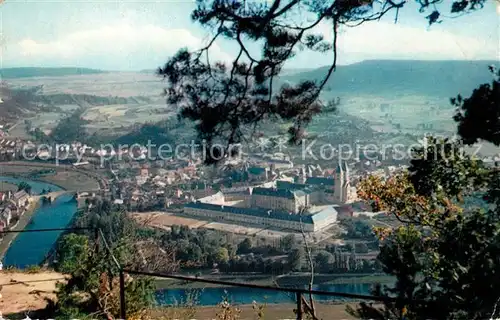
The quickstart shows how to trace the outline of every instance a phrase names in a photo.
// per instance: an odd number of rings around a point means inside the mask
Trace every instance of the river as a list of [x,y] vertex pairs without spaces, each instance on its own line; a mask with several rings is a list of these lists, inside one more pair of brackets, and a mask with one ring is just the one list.
[[[190,302],[196,302],[197,305],[206,306],[212,306],[216,305],[222,301],[223,297],[227,297],[228,301],[233,304],[252,304],[254,301],[261,304],[264,303],[274,304],[285,303],[292,303],[296,302],[294,294],[282,292],[259,289],[254,289],[235,287],[209,287],[201,289],[163,289],[156,292],[156,301],[161,305],[184,305]],[[370,295],[371,293],[372,284],[366,283],[349,283],[347,284],[323,284],[313,286],[313,289],[323,291],[338,292],[355,294]],[[349,301],[349,299],[324,296],[314,296],[315,301]]]
[[[20,233],[14,240],[7,251],[3,260],[4,267],[13,266],[19,268],[24,268],[31,265],[37,265],[43,261],[46,256],[53,247],[62,231],[51,231],[49,232],[34,232]],[[35,229],[60,228],[67,227],[77,210],[77,203],[71,195],[62,195],[50,204],[41,205],[33,214],[30,222],[24,230]],[[39,181],[34,181],[22,178],[16,178],[0,176],[0,182],[5,182],[13,184],[18,184],[23,181],[30,185],[32,194],[39,194],[44,190],[58,191],[63,190],[61,187],[48,183]]]
[[[287,303],[295,301],[293,296],[280,292],[233,287],[210,287],[202,289],[167,289],[157,290],[156,299],[160,305],[169,305],[184,304],[194,298],[199,306],[212,306],[221,302],[225,295],[231,303],[240,304],[251,304],[254,300],[258,303]],[[52,248],[60,235],[62,231],[21,233],[14,239],[5,256],[3,262],[4,266],[12,266],[23,268],[41,263]],[[50,204],[41,205],[34,213],[31,221],[25,229],[63,228],[68,226],[77,210],[77,202],[69,195],[62,195]],[[339,284],[317,285],[314,289],[318,290],[362,294],[370,294],[371,283],[349,283],[347,284]],[[4,177],[0,176],[0,183],[5,182],[13,184],[18,184],[23,181],[31,185],[33,194],[39,194],[44,190],[59,191],[63,189],[53,184],[20,178]],[[345,301],[345,299],[328,297],[315,297],[319,301]]]

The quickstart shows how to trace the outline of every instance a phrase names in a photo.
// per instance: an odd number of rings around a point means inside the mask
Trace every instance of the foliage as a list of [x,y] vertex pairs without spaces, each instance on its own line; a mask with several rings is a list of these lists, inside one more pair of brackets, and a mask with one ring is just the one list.
[[219,304],[219,310],[216,315],[216,319],[221,320],[233,320],[240,319],[240,315],[241,311],[239,308],[232,306],[229,302],[227,295],[227,294],[223,297],[223,301]]
[[250,239],[251,238],[245,238],[243,241],[238,244],[237,253],[239,254],[243,254],[250,253],[252,248],[252,243]]
[[366,219],[356,218],[348,218],[341,221],[342,226],[346,229],[347,233],[347,237],[352,238],[367,239],[373,239],[373,233],[372,228]]
[[[95,232],[87,232],[83,234],[66,234],[58,242],[56,250],[57,259],[55,266],[57,270],[70,275],[68,282],[60,285],[53,313],[60,318],[69,318],[89,316],[93,318],[116,318],[120,313],[118,268],[114,263],[108,251],[104,245],[104,241],[108,244],[112,253],[117,259],[121,266],[129,267],[138,270],[142,268],[142,258],[147,259],[152,257],[142,250],[142,257],[137,255],[138,234],[149,235],[140,232],[139,226],[135,225],[123,212],[115,211],[112,205],[107,201],[91,200],[91,209],[77,213],[74,225],[79,227],[102,228],[105,239],[98,237],[95,243]],[[127,276],[125,283],[125,292],[127,303],[127,313],[132,318],[137,317],[141,318],[142,313],[148,308],[154,304],[154,286],[152,279],[138,277],[132,278]],[[158,263],[169,263],[160,255],[155,257]]]
[[19,183],[17,187],[18,187],[18,191],[25,190],[23,191],[27,191],[25,192],[29,194],[31,193],[31,189],[32,189],[31,185],[26,182],[23,181]]
[[57,247],[57,251],[59,255],[58,260],[59,260],[56,266],[56,271],[66,274],[74,274],[78,272],[81,267],[81,262],[86,260],[89,250],[90,252],[89,242],[87,237],[83,235],[72,234],[64,235],[58,242]]
[[280,243],[281,247],[284,252],[288,252],[295,248],[297,245],[295,236],[292,233],[281,238]]
[[215,262],[219,264],[226,263],[229,261],[229,256],[228,249],[224,247],[218,249],[215,257]]
[[288,255],[288,263],[289,265],[291,270],[296,271],[300,271],[302,267],[303,259],[305,259],[305,253],[303,247],[298,247],[300,248],[293,249]]
[[[365,22],[378,19],[392,11],[397,19],[399,11],[408,3],[402,0],[365,1],[353,0],[346,1],[322,0],[302,1],[298,0],[274,1],[267,3],[242,0],[198,0],[196,9],[192,13],[192,19],[213,32],[214,36],[206,47],[194,52],[182,49],[167,62],[164,67],[158,69],[158,74],[164,77],[168,83],[165,93],[169,104],[180,107],[179,117],[195,121],[198,138],[206,142],[205,148],[210,151],[213,144],[218,141],[226,143],[225,149],[207,153],[206,162],[212,163],[234,153],[236,145],[254,133],[257,125],[264,120],[283,120],[293,122],[288,129],[290,142],[299,143],[305,134],[305,127],[318,113],[336,110],[336,101],[320,101],[320,93],[337,65],[337,34],[341,26],[355,26]],[[301,49],[333,54],[332,63],[320,81],[303,81],[296,85],[284,85],[279,89],[275,83],[285,63],[294,57]],[[209,58],[209,50],[219,37],[233,42],[238,48],[238,53],[230,66],[219,61],[211,62]],[[442,0],[416,0],[430,25],[441,21]],[[451,14],[455,16],[476,10],[484,6],[485,0],[461,1],[451,1]],[[329,40],[324,33],[316,31],[321,24],[334,34]],[[248,49],[248,42],[254,42],[261,50],[260,55]]]
[[326,266],[328,267],[330,263],[331,262],[332,262],[334,258],[332,254],[329,252],[324,250],[320,250],[322,251],[317,252],[315,256],[314,257],[314,261],[317,267],[322,268],[323,268]]
[[500,71],[491,65],[490,70],[494,77],[492,84],[483,84],[477,88],[469,98],[463,98],[460,94],[455,98],[451,99],[452,104],[457,107],[457,112],[454,118],[458,123],[458,133],[467,144],[472,144],[481,139],[488,141],[500,147],[500,133],[498,129],[500,126],[500,110],[498,107],[500,104]]
[[84,125],[88,122],[83,119],[83,115],[86,109],[83,108],[79,108],[73,112],[70,116],[59,121],[57,125],[52,131],[50,135],[51,140],[57,143],[70,143],[76,141],[85,141],[87,134]]
[[[464,154],[459,143],[453,140],[428,138],[426,146],[415,151],[417,157],[412,163],[409,172],[391,177],[385,181],[375,177],[369,177],[361,183],[359,195],[372,203],[375,210],[384,210],[398,219],[403,225],[394,229],[379,228],[375,230],[382,243],[379,258],[385,272],[397,278],[395,286],[390,288],[376,288],[375,293],[384,297],[395,297],[395,302],[386,301],[383,308],[376,308],[363,303],[357,309],[349,311],[358,317],[376,319],[469,319],[494,318],[500,298],[497,291],[500,281],[497,271],[500,266],[500,220],[498,184],[499,176],[497,168],[484,166],[480,160]],[[465,142],[472,143],[481,138],[498,145],[496,133],[500,129],[495,115],[499,110],[497,82],[492,89],[484,85],[473,92],[470,98],[457,100],[465,111],[462,117],[455,117],[459,124],[459,133],[464,135]],[[484,201],[473,207],[467,200],[482,195]]]
[[39,265],[32,265],[25,268],[25,272],[31,274],[35,273],[39,273],[42,269]]
[[[90,248],[87,236],[81,235],[69,234],[62,239],[57,251],[59,259],[56,266],[58,270],[69,272],[70,277],[66,284],[60,284],[57,296],[57,301],[54,312],[56,317],[65,318],[71,318],[83,315],[90,315],[94,318],[116,318],[120,315],[119,294],[119,286],[116,267],[112,263],[109,254],[103,250],[97,250],[96,246]],[[152,280],[147,278],[138,278],[134,279],[128,278],[125,284],[125,292],[127,303],[127,314],[133,316],[143,311],[154,303],[154,286]]]
[[158,123],[146,123],[139,126],[131,132],[116,139],[114,143],[131,146],[135,144],[147,145],[148,142],[154,145],[171,144],[178,143],[178,136],[174,136],[171,131],[177,128],[183,128],[184,124],[179,121],[166,120]]

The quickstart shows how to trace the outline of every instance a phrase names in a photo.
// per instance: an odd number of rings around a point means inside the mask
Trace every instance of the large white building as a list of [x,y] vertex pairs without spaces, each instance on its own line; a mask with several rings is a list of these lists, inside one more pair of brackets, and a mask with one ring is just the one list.
[[306,195],[303,191],[299,190],[294,191],[286,189],[268,188],[256,187],[258,188],[253,188],[250,205],[253,208],[261,208],[284,211],[287,212],[297,213],[308,205],[306,198]]
[[313,214],[295,214],[287,212],[260,208],[241,208],[230,206],[198,202],[193,202],[185,205],[183,213],[203,218],[214,219],[221,222],[235,222],[241,224],[257,224],[275,228],[292,230],[296,231],[313,232],[321,230],[336,222],[337,218],[337,212],[333,206],[329,206],[318,212]]

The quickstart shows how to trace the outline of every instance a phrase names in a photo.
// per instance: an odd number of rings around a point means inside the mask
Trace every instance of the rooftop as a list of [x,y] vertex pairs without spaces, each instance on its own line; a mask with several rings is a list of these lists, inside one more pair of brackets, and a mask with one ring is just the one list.
[[302,196],[305,194],[301,190],[297,190],[293,191],[289,189],[264,188],[260,187],[256,187],[255,189],[254,187],[252,194],[255,195],[260,195],[273,197],[277,197],[291,199],[295,199],[296,196]]
[[336,210],[331,206],[328,208],[313,215],[304,215],[294,214],[283,211],[279,211],[257,208],[242,208],[205,203],[195,202],[185,204],[185,207],[197,209],[202,209],[221,212],[244,215],[259,217],[264,217],[274,219],[307,223],[309,224],[316,223],[332,215],[332,214],[337,215]]
[[279,180],[275,182],[278,189],[298,190],[302,190],[307,188],[307,186],[306,184],[294,183],[287,181]]
[[249,173],[253,175],[258,175],[263,174],[267,171],[266,168],[260,167],[250,167],[248,170]]
[[26,196],[28,196],[28,195],[25,190],[21,190],[19,191],[15,193],[14,193],[13,197],[15,200],[20,199]]
[[335,185],[335,181],[333,178],[321,177],[310,177],[306,179],[306,184],[313,185],[322,185],[333,186]]

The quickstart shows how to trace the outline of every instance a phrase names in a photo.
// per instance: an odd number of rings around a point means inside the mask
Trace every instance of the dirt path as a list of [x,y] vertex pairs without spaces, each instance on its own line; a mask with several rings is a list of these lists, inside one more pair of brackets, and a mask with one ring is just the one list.
[[50,271],[44,271],[32,274],[27,273],[13,272],[4,270],[0,272],[0,285],[2,288],[0,292],[0,311],[2,315],[6,315],[26,311],[43,309],[47,304],[45,298],[54,299],[55,297],[56,283],[66,280],[63,275],[59,273]]
[[[166,309],[159,311],[153,312],[152,316],[158,318],[163,317],[169,319],[180,319],[189,317],[190,319],[203,320],[208,320],[219,319],[215,316],[222,311],[217,307],[198,307],[193,310],[178,308]],[[330,320],[349,320],[356,319],[347,313],[345,304],[331,305],[316,303],[317,316],[321,319]],[[297,318],[293,310],[297,307],[293,304],[271,304],[264,307],[263,311],[264,319],[281,320],[293,320]],[[257,312],[252,305],[237,306],[240,311],[238,320],[252,320],[257,319]],[[354,307],[356,305],[350,305]]]

